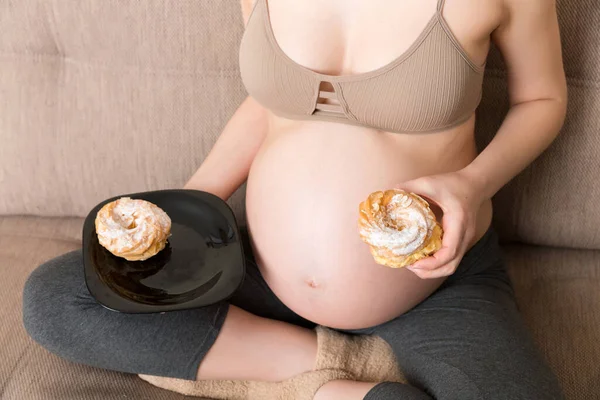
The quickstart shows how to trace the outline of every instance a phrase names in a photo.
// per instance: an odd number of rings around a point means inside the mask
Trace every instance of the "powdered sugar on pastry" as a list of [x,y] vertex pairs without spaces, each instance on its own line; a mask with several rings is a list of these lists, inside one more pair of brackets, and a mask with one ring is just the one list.
[[372,193],[367,200],[360,204],[359,232],[361,239],[371,246],[371,251],[377,263],[397,268],[414,263],[417,260],[433,253],[441,247],[441,229],[426,201],[417,195],[399,190],[387,190],[389,191]]
[[97,215],[95,220],[96,230],[100,244],[113,254],[131,261],[148,259],[163,249],[170,234],[171,224],[170,218],[162,209],[150,202],[139,199],[132,199],[128,197],[124,197],[103,206]]
[[[387,205],[387,211],[389,219],[389,225],[383,224],[377,226],[377,228],[370,227],[369,231],[364,233],[368,238],[369,244],[376,246],[389,248],[394,254],[403,255],[409,254],[418,249],[424,241],[428,232],[428,224],[426,216],[419,210],[409,206],[412,202],[409,198],[402,195],[395,195],[391,202]],[[404,224],[403,226],[398,226],[398,221]],[[401,202],[406,199],[409,201]],[[396,200],[398,197],[400,201]]]

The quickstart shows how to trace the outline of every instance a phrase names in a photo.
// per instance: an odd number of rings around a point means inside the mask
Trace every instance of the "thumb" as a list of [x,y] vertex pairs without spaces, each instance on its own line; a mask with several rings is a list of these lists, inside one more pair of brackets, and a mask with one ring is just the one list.
[[418,178],[404,182],[397,185],[396,188],[403,190],[407,192],[411,192],[418,195],[426,200],[429,204],[432,210],[437,218],[441,218],[442,214],[442,207],[437,200],[439,200],[434,186],[429,179],[423,178]]
[[435,198],[435,192],[433,187],[426,179],[420,178],[415,179],[403,182],[397,185],[396,188],[422,196],[430,198]]

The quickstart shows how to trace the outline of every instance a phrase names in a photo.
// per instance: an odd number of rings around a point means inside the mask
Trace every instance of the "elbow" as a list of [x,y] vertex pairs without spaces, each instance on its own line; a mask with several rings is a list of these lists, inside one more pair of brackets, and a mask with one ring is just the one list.
[[538,107],[542,106],[544,110],[543,113],[546,115],[558,125],[560,130],[567,116],[568,94],[567,88],[565,84],[564,88],[554,91],[543,96],[539,96],[526,99],[512,100],[510,106],[511,108],[519,106],[536,104]]
[[546,100],[552,101],[553,109],[553,115],[555,116],[558,127],[557,130],[559,131],[563,126],[566,119],[568,106],[568,93],[566,84],[564,90],[554,96],[553,96]]
[[560,122],[560,127],[562,127],[566,118],[568,106],[568,88],[565,75],[562,75],[561,83],[554,94],[550,99],[554,102],[556,109],[557,117]]
[[544,99],[549,106],[548,114],[550,119],[554,121],[555,130],[555,137],[559,135],[564,124],[566,119],[568,106],[568,100],[566,87],[563,93],[559,93],[554,96]]
[[565,84],[564,92],[554,100],[557,102],[557,103],[560,110],[561,122],[561,126],[562,126],[566,118],[568,106],[568,90]]

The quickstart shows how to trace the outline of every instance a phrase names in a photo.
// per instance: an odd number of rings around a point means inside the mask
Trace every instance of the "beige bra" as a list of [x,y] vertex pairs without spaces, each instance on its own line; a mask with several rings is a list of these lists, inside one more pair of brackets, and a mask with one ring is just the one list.
[[[443,130],[459,125],[470,118],[480,102],[484,67],[476,65],[470,58],[452,33],[442,15],[444,0],[438,0],[437,10],[417,39],[403,54],[385,66],[366,73],[343,76],[335,76],[318,73],[300,65],[287,56],[277,44],[270,22],[267,0],[258,0],[247,24],[240,48],[240,67],[242,79],[249,94],[265,107],[283,118],[330,121],[360,125],[391,132],[427,132]],[[333,91],[321,91],[321,83],[330,83]],[[330,99],[339,104],[324,104],[325,99]]]

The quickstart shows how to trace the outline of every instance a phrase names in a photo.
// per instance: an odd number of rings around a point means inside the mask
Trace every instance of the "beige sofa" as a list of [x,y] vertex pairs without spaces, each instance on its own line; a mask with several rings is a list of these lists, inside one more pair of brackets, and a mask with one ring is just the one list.
[[[243,29],[236,0],[0,0],[0,275],[3,282],[0,311],[0,399],[170,399],[184,398],[152,387],[133,376],[71,364],[50,354],[27,338],[21,323],[21,290],[28,273],[45,260],[80,246],[82,218],[96,203],[111,196],[138,191],[180,187],[201,163],[226,121],[246,95],[237,72],[237,47]],[[508,262],[521,309],[543,353],[560,378],[569,399],[600,399],[600,192],[600,3],[596,0],[562,0],[559,7],[570,92],[569,115],[561,136],[545,154],[495,197],[495,225],[504,241]],[[492,137],[507,109],[505,71],[496,51],[489,58],[483,101],[478,112],[477,137],[482,147]],[[243,221],[243,190],[230,200],[239,218]]]

